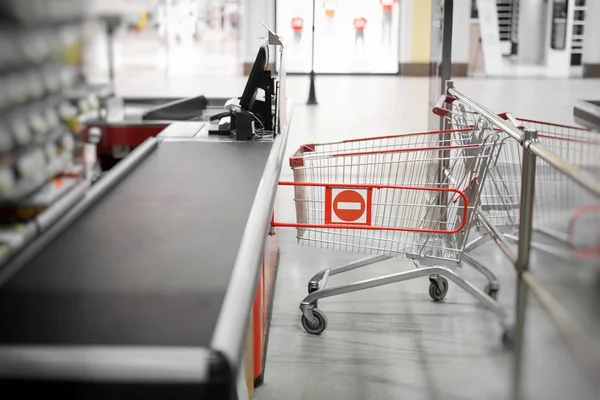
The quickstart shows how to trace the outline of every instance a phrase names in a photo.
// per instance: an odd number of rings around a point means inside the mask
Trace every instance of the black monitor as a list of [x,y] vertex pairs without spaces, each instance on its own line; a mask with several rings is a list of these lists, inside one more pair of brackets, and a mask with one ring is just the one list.
[[[215,131],[209,129],[209,133],[226,134],[232,133],[236,140],[250,140],[254,135],[256,130],[254,124],[256,123],[263,132],[268,131],[273,131],[274,127],[274,115],[273,108],[275,97],[275,83],[271,72],[268,68],[269,56],[269,50],[268,45],[261,45],[251,70],[245,87],[241,97],[229,100],[224,107],[230,111],[209,117],[211,121],[217,120],[221,121],[225,116],[230,118],[229,123],[219,124],[219,128]],[[264,99],[256,100],[259,88],[264,91]]]
[[268,69],[269,53],[268,45],[262,45],[259,50],[254,63],[245,87],[239,103],[240,107],[244,110],[252,110],[258,90],[259,89],[264,76],[264,71]]

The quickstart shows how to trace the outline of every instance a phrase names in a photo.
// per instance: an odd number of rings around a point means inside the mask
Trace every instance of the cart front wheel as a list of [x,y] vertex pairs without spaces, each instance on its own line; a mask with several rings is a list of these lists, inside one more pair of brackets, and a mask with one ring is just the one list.
[[440,301],[444,299],[447,294],[448,290],[448,282],[445,278],[440,276],[430,277],[429,296],[435,301]]
[[327,319],[324,313],[318,308],[314,308],[312,311],[314,318],[315,316],[315,321],[311,323],[303,314],[301,320],[302,325],[307,332],[314,335],[319,335],[326,329],[327,325]]

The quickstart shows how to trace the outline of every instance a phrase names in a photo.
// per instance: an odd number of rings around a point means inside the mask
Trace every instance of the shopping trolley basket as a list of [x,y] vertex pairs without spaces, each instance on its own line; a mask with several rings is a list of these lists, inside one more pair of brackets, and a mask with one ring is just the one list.
[[[589,236],[600,223],[600,205],[594,197],[579,188],[576,183],[548,164],[539,161],[536,166],[536,193],[534,203],[534,230],[554,239],[567,244],[575,258],[589,258],[594,255],[600,255],[600,238]],[[481,208],[496,227],[505,228],[504,232],[518,232],[519,204],[521,181],[522,144],[505,134],[498,142],[497,156],[490,166],[487,180],[481,194]],[[600,177],[600,135],[587,129],[579,127],[514,117],[508,112],[497,115],[521,129],[531,129],[537,132],[537,141],[546,148],[571,165],[595,177]],[[445,96],[444,100],[452,105],[450,110],[436,108],[434,112],[447,118],[453,128],[459,129],[472,128],[473,133],[479,129],[495,129],[493,123],[449,96]],[[514,240],[516,236],[506,235]]]
[[[302,245],[376,255],[372,258],[319,272],[309,283],[309,294],[301,303],[302,323],[307,332],[318,335],[325,330],[327,323],[325,316],[316,306],[319,299],[425,276],[429,276],[430,284],[429,294],[435,301],[443,300],[448,290],[448,278],[493,310],[504,324],[505,312],[492,298],[479,290],[452,270],[460,263],[467,240],[474,209],[478,207],[480,189],[485,180],[490,160],[495,156],[497,134],[492,131],[488,135],[456,145],[451,144],[455,135],[464,135],[470,129],[459,129],[388,136],[302,146],[290,159],[295,182],[279,182],[283,186],[294,186],[297,223],[272,222],[273,227],[293,227],[297,229],[298,244]],[[404,257],[413,260],[418,269],[336,287],[326,287],[330,276],[392,257]]]

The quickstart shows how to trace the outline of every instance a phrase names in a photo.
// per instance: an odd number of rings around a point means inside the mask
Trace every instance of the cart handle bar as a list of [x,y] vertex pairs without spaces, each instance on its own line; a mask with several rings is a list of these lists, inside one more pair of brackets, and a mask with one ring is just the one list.
[[[451,188],[438,188],[411,186],[403,186],[372,184],[344,184],[328,183],[298,182],[280,181],[278,185],[283,186],[317,187],[334,188],[361,189],[393,189],[412,190],[442,192],[449,192],[457,194],[464,202],[462,217],[460,226],[452,230],[444,229],[425,229],[401,227],[390,227],[374,225],[347,224],[343,223],[327,224],[292,223],[284,222],[275,222],[273,214],[270,226],[275,227],[304,228],[343,229],[363,230],[386,231],[402,231],[424,233],[453,234],[459,232],[465,228],[467,221],[469,201],[463,191]],[[454,202],[459,199],[455,199]]]
[[446,95],[442,95],[434,107],[432,112],[440,117],[444,117],[453,112],[452,111],[441,107],[445,103],[451,103],[456,100],[459,100],[471,108],[479,111],[475,112],[490,121],[514,139],[521,143],[523,138],[523,133],[515,126],[506,122],[502,116],[495,114],[481,105],[464,96],[453,87],[449,87]]
[[453,111],[443,108],[443,107],[445,103],[451,103],[456,100],[454,97],[447,95],[443,94],[445,95],[441,95],[438,101],[433,108],[433,113],[441,117],[445,117],[447,115]]

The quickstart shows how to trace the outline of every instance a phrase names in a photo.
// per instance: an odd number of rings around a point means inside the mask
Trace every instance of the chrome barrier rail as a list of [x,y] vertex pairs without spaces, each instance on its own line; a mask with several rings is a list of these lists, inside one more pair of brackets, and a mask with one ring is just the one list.
[[[600,181],[596,175],[587,173],[558,155],[539,142],[537,131],[530,129],[520,130],[516,123],[504,119],[453,87],[452,82],[448,82],[447,95],[442,97],[434,110],[439,116],[450,110],[440,109],[444,104],[448,105],[456,100],[469,107],[476,117],[483,119],[491,126],[516,140],[522,149],[521,157],[519,208],[519,232],[517,240],[517,254],[512,250],[506,235],[500,232],[489,220],[484,212],[478,212],[478,219],[506,256],[515,267],[517,273],[516,316],[513,337],[507,339],[514,340],[513,398],[520,399],[521,395],[526,310],[528,294],[532,294],[551,318],[576,357],[596,379],[600,378],[600,346],[577,323],[568,312],[533,275],[530,271],[530,252],[532,247],[534,204],[536,189],[536,166],[541,163],[569,179],[596,203],[600,204]],[[595,230],[600,229],[597,224]]]
[[[529,145],[528,149],[557,170],[576,182],[595,196],[600,196],[600,182],[596,179],[592,178],[564,160],[553,152],[536,142],[533,142]],[[510,122],[505,120],[480,104],[462,94],[451,85],[448,89],[448,94],[473,108],[494,125],[513,138],[521,142],[523,141],[523,131]]]

